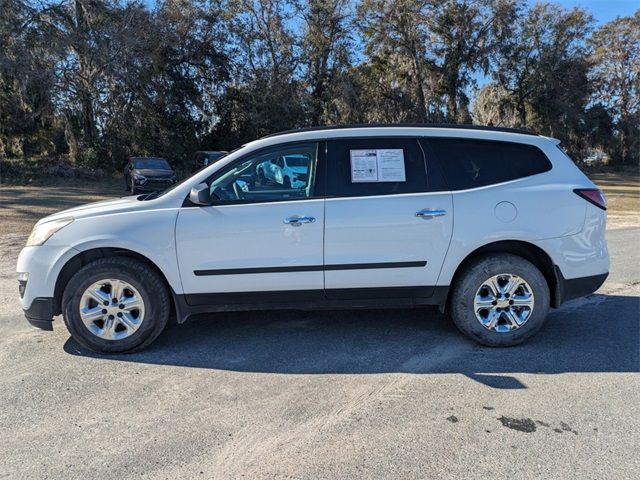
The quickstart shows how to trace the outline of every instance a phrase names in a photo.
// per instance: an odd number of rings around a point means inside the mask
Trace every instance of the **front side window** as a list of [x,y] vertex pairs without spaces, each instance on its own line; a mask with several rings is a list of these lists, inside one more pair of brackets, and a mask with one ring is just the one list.
[[331,176],[327,186],[329,196],[348,197],[401,194],[425,192],[428,188],[424,155],[416,139],[410,138],[393,137],[387,138],[374,137],[370,138],[335,140],[327,142],[327,155]]
[[[214,203],[257,202],[293,200],[313,197],[318,148],[316,143],[307,143],[287,146],[265,150],[248,156],[236,162],[215,177],[210,184],[210,192]],[[284,168],[284,157],[294,157],[300,159],[300,165],[294,167]]]
[[452,190],[461,190],[475,188],[513,180],[545,172],[551,169],[551,164],[545,154],[538,148],[532,145],[498,141],[436,138],[427,140],[441,164],[447,182]]

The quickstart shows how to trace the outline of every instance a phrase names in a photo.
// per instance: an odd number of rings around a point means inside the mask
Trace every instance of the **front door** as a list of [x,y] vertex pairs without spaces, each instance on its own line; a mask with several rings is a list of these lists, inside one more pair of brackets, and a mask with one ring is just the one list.
[[451,192],[430,187],[424,155],[417,139],[396,137],[382,138],[339,139],[327,142],[327,161],[329,172],[325,210],[325,285],[327,298],[428,297],[432,295],[452,234],[453,216]]
[[[212,206],[187,206],[180,210],[176,226],[176,245],[181,278],[187,300],[190,304],[235,303],[287,303],[300,299],[323,298],[323,251],[324,201],[316,183],[318,164],[318,145],[314,143],[297,143],[264,150],[243,157],[215,174],[209,182],[211,195],[216,199]],[[283,185],[258,175],[259,168],[285,155],[295,155],[306,160],[305,182]]]

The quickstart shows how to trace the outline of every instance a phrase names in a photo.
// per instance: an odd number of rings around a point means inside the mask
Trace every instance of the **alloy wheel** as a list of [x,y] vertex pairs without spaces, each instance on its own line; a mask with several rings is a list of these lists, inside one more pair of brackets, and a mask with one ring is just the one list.
[[500,333],[507,333],[522,327],[530,317],[534,308],[534,294],[529,284],[522,278],[512,274],[505,273],[490,277],[483,283],[477,291],[474,300],[474,312],[477,319],[486,329]]
[[129,337],[137,331],[144,320],[145,306],[144,301],[138,290],[127,282],[117,279],[105,279],[94,283],[86,289],[81,298],[79,307],[81,320],[89,331],[94,335],[105,340],[119,340]]

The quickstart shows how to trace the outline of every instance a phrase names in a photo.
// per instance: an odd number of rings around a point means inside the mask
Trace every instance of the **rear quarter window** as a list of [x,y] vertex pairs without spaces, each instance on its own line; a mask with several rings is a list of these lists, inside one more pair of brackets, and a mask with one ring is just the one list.
[[476,188],[531,176],[551,170],[552,166],[545,154],[537,147],[530,145],[508,142],[478,140],[452,139],[429,139],[429,144],[440,163],[447,182],[451,190],[460,190]]

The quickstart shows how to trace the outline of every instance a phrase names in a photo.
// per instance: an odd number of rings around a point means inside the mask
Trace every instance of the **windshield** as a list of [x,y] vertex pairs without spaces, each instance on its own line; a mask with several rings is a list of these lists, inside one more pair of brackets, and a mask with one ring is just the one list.
[[307,167],[309,163],[309,158],[304,156],[299,156],[295,155],[297,156],[287,156],[285,157],[287,165],[293,167]]
[[134,160],[135,168],[140,169],[158,169],[171,170],[171,168],[165,159],[157,158],[140,158]]

